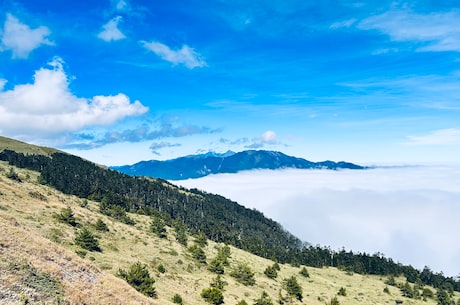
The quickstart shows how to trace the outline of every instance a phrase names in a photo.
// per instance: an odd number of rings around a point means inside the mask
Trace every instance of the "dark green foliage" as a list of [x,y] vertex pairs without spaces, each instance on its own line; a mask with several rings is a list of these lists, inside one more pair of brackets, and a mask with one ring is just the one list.
[[109,230],[108,226],[107,225],[102,219],[98,218],[98,219],[94,225],[94,228],[98,231],[104,232],[108,232]]
[[347,296],[347,293],[345,288],[343,287],[341,287],[338,292],[337,294],[341,296]]
[[208,243],[206,235],[203,233],[201,233],[195,236],[195,243],[201,247],[203,247],[207,245]]
[[418,298],[420,295],[418,290],[414,287],[412,287],[407,280],[404,284],[400,285],[400,289],[402,296],[409,298]]
[[61,222],[68,224],[75,227],[76,225],[77,227],[77,222],[73,212],[71,208],[69,207],[68,207],[61,210],[61,213],[55,215],[56,219],[57,219]]
[[300,270],[299,274],[306,278],[309,278],[310,276],[308,270],[307,271],[306,267],[304,267]]
[[156,297],[156,291],[154,285],[155,281],[152,277],[151,279],[147,266],[139,262],[132,264],[127,272],[119,268],[117,275],[122,278],[133,287],[138,291],[150,297]]
[[424,288],[422,292],[422,297],[425,298],[433,298],[434,296],[434,294],[432,290],[428,288]]
[[173,303],[181,305],[183,304],[183,300],[181,296],[179,294],[175,294],[172,299]]
[[184,246],[187,246],[188,242],[188,238],[187,231],[183,223],[176,219],[173,223],[173,227],[175,231],[175,236],[177,241]]
[[101,251],[98,240],[87,228],[83,228],[78,234],[75,239],[75,244],[86,250],[91,251]]
[[215,273],[219,274],[223,274],[225,270],[224,267],[224,265],[221,260],[220,260],[216,257],[211,260],[208,266],[208,270]]
[[314,267],[322,267],[326,266],[341,267],[354,273],[384,275],[405,276],[410,283],[415,283],[419,277],[424,285],[430,285],[436,288],[443,288],[447,283],[456,291],[460,291],[460,281],[452,277],[447,277],[440,273],[435,273],[427,267],[421,272],[411,266],[404,266],[378,253],[372,255],[343,251],[334,251],[327,247],[304,245],[299,239],[285,231],[279,224],[267,218],[260,212],[246,208],[221,196],[207,193],[194,189],[188,190],[175,186],[164,180],[132,177],[102,167],[72,155],[57,152],[50,156],[38,155],[26,155],[9,150],[2,150],[0,154],[0,160],[9,162],[11,166],[26,168],[40,172],[39,182],[53,187],[62,192],[101,202],[101,212],[129,224],[134,224],[133,220],[127,216],[125,212],[137,212],[150,215],[155,211],[161,211],[172,219],[180,221],[191,234],[203,233],[207,238],[217,242],[224,242],[265,258],[275,259],[281,263],[301,264]]
[[247,286],[251,286],[255,284],[254,274],[251,270],[249,266],[247,264],[239,263],[230,274],[233,277],[239,282]]
[[240,301],[235,305],[248,305],[248,303],[244,300],[242,300]]
[[152,232],[156,234],[158,237],[162,238],[166,238],[167,236],[165,225],[165,221],[161,218],[157,217],[152,217],[152,220],[150,228]]
[[390,291],[387,285],[383,290],[384,293],[390,294]]
[[333,297],[332,297],[328,305],[339,305],[340,303],[337,297],[335,296]]
[[22,178],[21,180],[20,178],[16,171],[12,168],[11,167],[9,171],[6,175],[6,177],[10,179],[18,182],[22,182]]
[[454,305],[455,303],[450,294],[444,289],[438,289],[436,294],[437,300],[437,305]]
[[229,284],[228,283],[222,279],[220,275],[218,275],[214,278],[213,278],[210,284],[211,287],[217,288],[223,291],[225,286]]
[[266,291],[263,291],[260,298],[259,298],[255,300],[254,305],[273,305],[273,303],[271,299],[267,293]]
[[267,266],[265,270],[264,269],[264,274],[268,277],[272,279],[276,279],[277,275],[278,276],[277,272],[276,267],[272,266]]
[[303,296],[302,288],[298,282],[296,277],[295,276],[291,276],[291,277],[284,280],[283,284],[283,288],[285,289],[289,296],[293,297],[302,302]]
[[392,275],[391,274],[385,282],[385,284],[392,286],[396,286],[396,282],[394,276]]
[[213,287],[209,287],[211,288],[206,288],[202,290],[201,294],[200,294],[203,299],[208,303],[216,305],[223,304],[224,302],[224,298],[221,290],[217,288]]
[[202,248],[201,248],[197,245],[193,245],[189,247],[188,250],[192,255],[193,258],[202,263],[206,263],[206,256]]
[[167,272],[166,271],[166,270],[163,264],[159,264],[157,268],[158,272],[163,273]]

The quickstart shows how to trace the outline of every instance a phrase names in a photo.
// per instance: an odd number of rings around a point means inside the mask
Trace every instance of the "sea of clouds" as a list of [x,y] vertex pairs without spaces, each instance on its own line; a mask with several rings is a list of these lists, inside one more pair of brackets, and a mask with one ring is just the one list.
[[197,188],[207,192],[220,194],[250,208],[254,208],[280,223],[286,229],[303,240],[315,245],[328,246],[336,250],[343,249],[372,254],[379,252],[404,264],[409,264],[419,269],[428,266],[434,271],[450,276],[460,275],[460,196],[460,165],[450,166],[432,165],[428,166],[413,166],[383,167],[364,170],[301,170],[295,169],[273,170],[258,170],[229,174],[212,175],[203,178],[178,181],[173,183],[189,188]]

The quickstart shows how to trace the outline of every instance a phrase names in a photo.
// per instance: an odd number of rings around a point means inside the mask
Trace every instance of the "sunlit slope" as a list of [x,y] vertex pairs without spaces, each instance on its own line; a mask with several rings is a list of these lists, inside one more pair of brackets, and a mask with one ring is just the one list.
[[[186,248],[194,244],[194,237],[189,236],[187,247],[177,242],[173,228],[167,227],[166,238],[161,238],[151,230],[152,217],[128,213],[136,225],[128,225],[99,213],[99,203],[63,194],[52,188],[37,183],[38,173],[12,167],[0,161],[0,304],[23,304],[27,302],[34,304],[55,304],[59,302],[71,304],[173,304],[173,296],[179,294],[185,304],[206,304],[200,295],[202,290],[209,287],[216,274],[208,270],[211,261],[217,254],[216,243],[210,241],[203,248],[207,262],[198,262]],[[431,297],[426,300],[402,297],[400,288],[385,285],[386,277],[354,274],[333,268],[307,268],[310,278],[298,274],[304,266],[281,265],[276,279],[269,279],[264,273],[265,269],[275,263],[230,246],[231,252],[229,263],[221,277],[227,284],[223,289],[224,304],[236,304],[243,299],[250,305],[266,291],[274,304],[287,295],[283,283],[285,279],[295,276],[302,289],[303,304],[329,304],[332,297],[336,297],[341,304],[395,304],[395,300],[403,300],[405,304],[437,304]],[[150,274],[155,280],[156,298],[150,298],[139,293],[116,275],[120,268],[126,270],[136,261],[146,265]],[[102,251],[85,251],[75,244],[75,237],[86,227],[97,236]],[[254,273],[255,285],[246,286],[236,281],[230,274],[239,263],[246,263]],[[78,226],[73,226],[61,221],[56,217],[67,207],[73,211]],[[107,225],[109,232],[97,231],[94,226],[99,218]],[[346,296],[336,295],[342,287],[346,290]],[[21,182],[11,178],[11,172],[15,173]],[[396,278],[397,283],[405,283],[405,278]],[[297,304],[302,303],[294,298],[290,302]],[[389,293],[383,292],[386,287]]]

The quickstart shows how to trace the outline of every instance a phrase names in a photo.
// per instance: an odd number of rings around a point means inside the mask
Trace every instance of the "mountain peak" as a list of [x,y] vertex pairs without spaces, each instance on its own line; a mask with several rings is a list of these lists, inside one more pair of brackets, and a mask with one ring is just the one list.
[[192,155],[164,161],[144,161],[131,165],[112,167],[114,169],[127,174],[137,176],[147,176],[169,180],[180,180],[203,177],[211,174],[226,173],[235,173],[240,171],[258,169],[278,169],[287,168],[310,169],[363,169],[364,167],[351,163],[341,161],[337,162],[331,161],[313,162],[300,158],[289,156],[279,151],[259,150],[247,150],[236,153],[231,151],[223,153],[208,152],[204,154]]

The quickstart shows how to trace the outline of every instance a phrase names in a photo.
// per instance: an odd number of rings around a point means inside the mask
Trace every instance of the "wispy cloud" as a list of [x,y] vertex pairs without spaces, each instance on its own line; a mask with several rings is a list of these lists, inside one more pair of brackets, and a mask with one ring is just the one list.
[[460,246],[451,233],[460,230],[460,226],[457,220],[460,210],[459,199],[460,167],[453,166],[427,167],[421,166],[373,169],[361,171],[287,170],[270,171],[266,170],[208,176],[204,178],[175,182],[186,187],[202,189],[208,192],[221,194],[250,208],[256,208],[269,217],[278,221],[287,229],[302,239],[315,245],[329,246],[333,249],[345,248],[368,253],[381,252],[397,261],[420,268],[429,265],[434,271],[441,271],[450,276],[456,276],[460,267]]
[[460,145],[460,129],[453,128],[444,129],[436,130],[424,135],[414,136],[407,136],[408,144],[417,145]]
[[358,28],[366,30],[377,30],[389,36],[393,41],[406,42],[411,42],[415,44],[415,48],[419,51],[460,51],[460,29],[457,25],[460,21],[460,11],[455,10],[448,12],[437,12],[426,14],[419,14],[406,10],[392,10],[382,14],[370,17],[362,21],[358,24]]
[[156,155],[160,155],[161,154],[157,151],[165,148],[179,147],[182,145],[178,143],[163,142],[165,141],[162,142],[155,142],[151,144],[149,148],[150,148],[151,152]]
[[[115,143],[126,142],[134,143],[167,138],[177,138],[200,134],[208,134],[217,133],[221,131],[220,129],[213,129],[209,127],[190,124],[175,124],[171,118],[161,119],[160,125],[155,128],[146,125],[133,129],[128,129],[121,131],[111,131],[107,132],[101,136],[94,135],[90,137],[86,133],[82,136],[77,134],[71,143],[63,146],[63,148],[68,148],[84,150],[88,149],[92,149]],[[168,146],[159,147],[152,144],[155,150],[166,147]],[[164,144],[169,142],[160,142]],[[178,146],[180,145],[172,144]]]
[[123,20],[121,16],[117,16],[112,19],[108,22],[102,27],[103,29],[98,35],[99,38],[107,42],[119,40],[126,38],[126,36],[122,33],[118,27],[119,23]]
[[152,52],[158,56],[162,59],[176,65],[182,64],[183,65],[190,69],[200,67],[204,67],[207,65],[202,56],[198,53],[192,48],[187,45],[183,45],[180,49],[176,50],[172,49],[168,46],[159,42],[154,41],[150,42],[145,41],[141,41],[141,44],[148,50]]
[[95,96],[91,98],[83,98],[73,95],[69,88],[70,81],[63,68],[63,60],[57,57],[48,63],[49,68],[41,68],[34,73],[34,83],[17,85],[13,89],[6,91],[0,91],[0,133],[12,136],[22,136],[30,139],[36,136],[48,137],[64,132],[75,131],[92,126],[110,125],[126,117],[144,114],[149,110],[138,101],[132,102],[127,96],[121,93],[113,96]]
[[12,51],[12,58],[19,58],[26,59],[32,51],[43,45],[53,45],[53,43],[47,38],[51,33],[47,27],[43,26],[33,29],[21,22],[14,16],[8,13],[2,30],[0,30],[0,51]]

